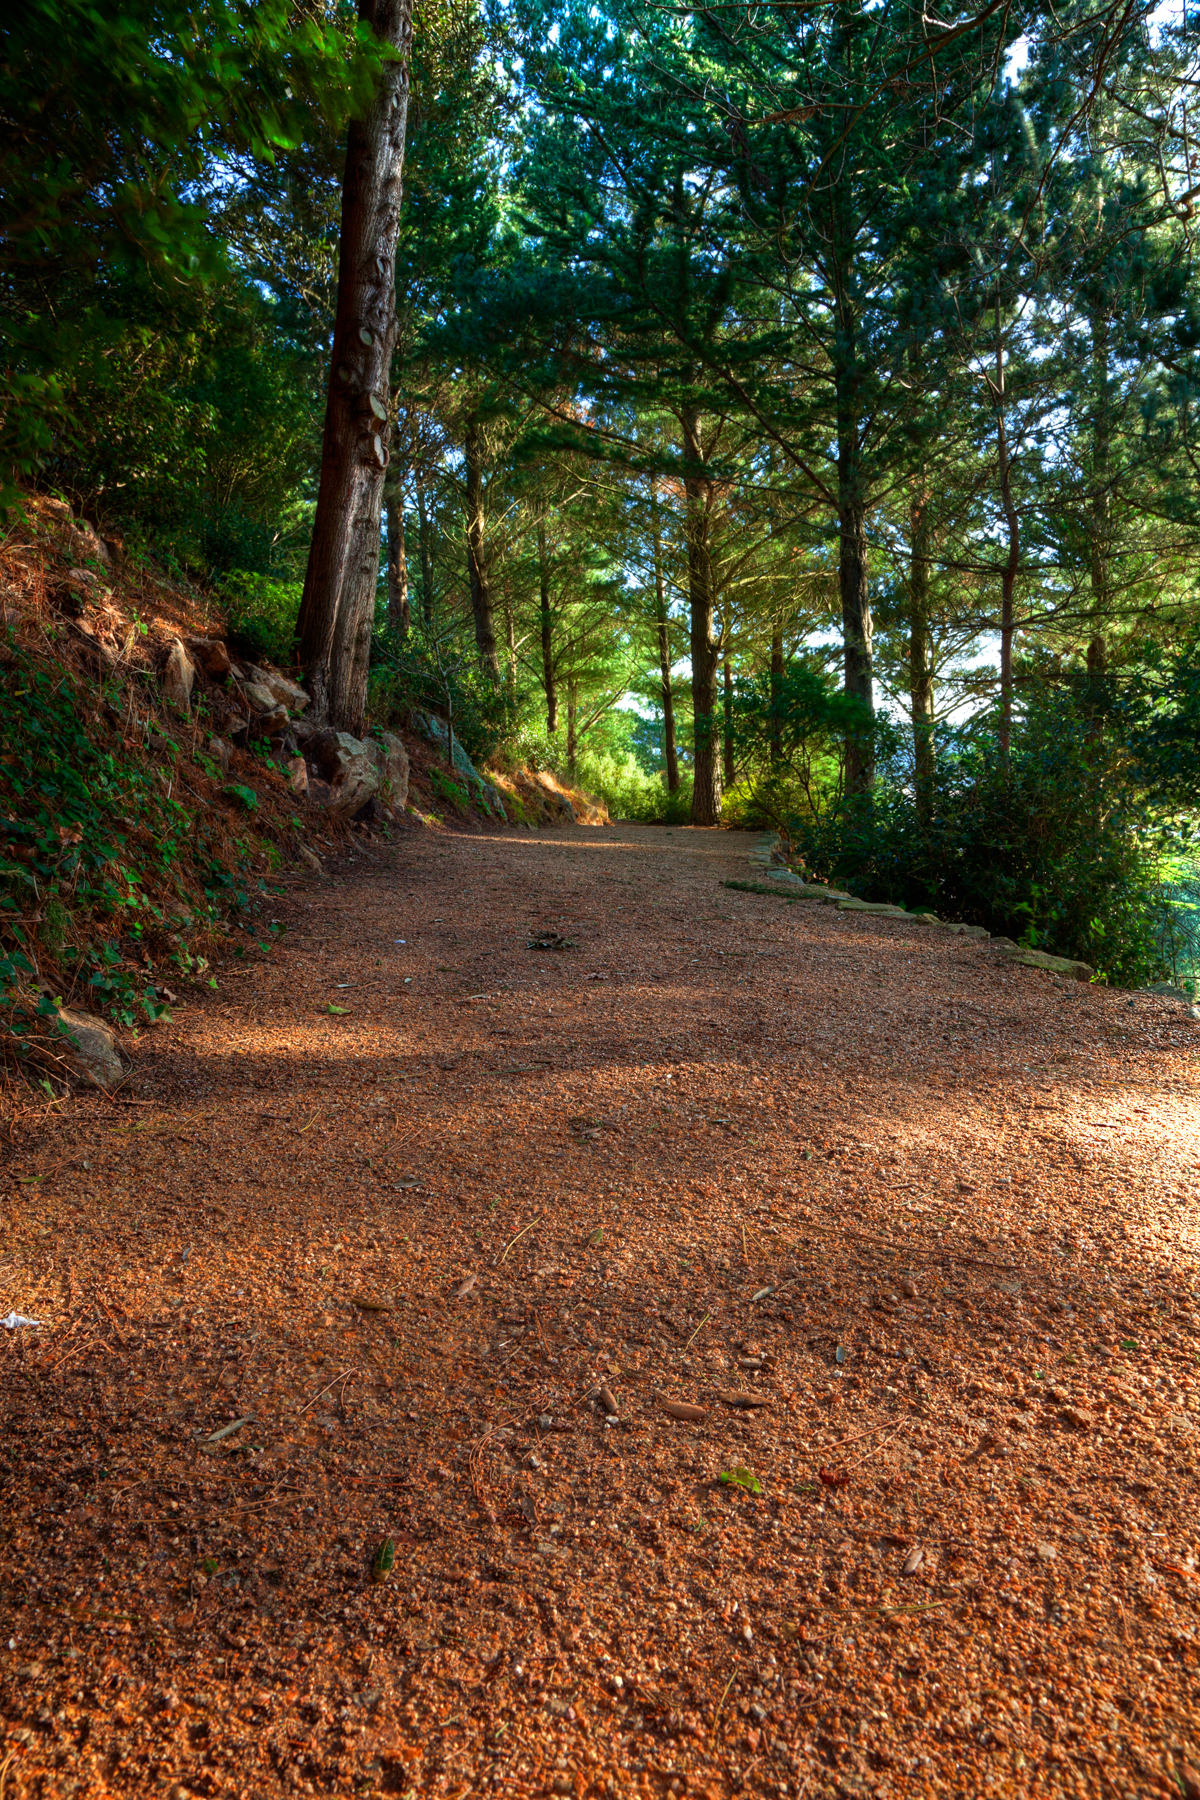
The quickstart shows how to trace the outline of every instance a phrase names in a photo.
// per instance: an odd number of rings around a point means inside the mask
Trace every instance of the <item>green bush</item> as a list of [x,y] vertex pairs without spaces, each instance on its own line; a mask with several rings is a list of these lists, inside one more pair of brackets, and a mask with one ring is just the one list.
[[885,713],[871,714],[860,701],[839,690],[828,670],[815,663],[796,660],[777,681],[766,673],[738,679],[733,696],[734,747],[738,766],[755,772],[732,791],[726,814],[731,822],[781,827],[794,811],[812,814],[841,809],[844,794],[846,752],[849,744],[885,764],[900,748],[894,724]]
[[[585,753],[578,758],[573,784],[604,801],[613,817],[646,820],[653,820],[662,816],[666,795],[663,780],[657,775],[648,774],[631,752]],[[567,780],[564,770],[559,769],[560,779]]]
[[[168,907],[200,925],[211,924],[231,901],[245,901],[237,880],[217,859],[208,826],[182,803],[164,793],[157,770],[87,714],[87,696],[65,668],[32,664],[10,643],[0,675],[0,738],[6,751],[0,765],[0,995],[7,1015],[0,1032],[19,1038],[30,1023],[24,979],[40,971],[39,951],[73,978],[76,993],[121,1021],[160,1016],[165,1007],[136,951],[147,935],[163,929]],[[207,904],[198,909],[191,886],[197,877],[205,883]]]
[[1194,993],[1200,972],[1200,877],[1194,867],[1182,861],[1178,868],[1169,871],[1157,891],[1154,914],[1156,943],[1163,963],[1173,984],[1189,986]]
[[452,779],[446,770],[435,765],[429,772],[429,784],[433,792],[439,797],[465,811],[471,808],[471,796],[466,783]]
[[254,660],[264,660],[286,666],[293,662],[295,654],[295,632],[303,591],[302,583],[285,581],[244,570],[233,570],[226,579],[223,596],[226,605],[228,633],[236,648]]
[[[266,522],[252,518],[238,505],[234,504],[206,510],[194,523],[194,535],[202,565],[210,578],[216,581],[246,581],[246,570],[254,570],[258,578],[273,565],[276,534]],[[295,610],[299,610],[298,598]]]
[[797,811],[785,822],[794,847],[814,874],[847,886],[860,895],[979,925],[1029,946],[1087,961],[1108,981],[1133,987],[1165,974],[1163,878],[1172,835],[1149,797],[1130,787],[1126,757],[1069,692],[1031,693],[1015,725],[1007,758],[991,728],[941,738],[934,787],[921,811],[898,768],[883,772],[872,797],[817,813]]

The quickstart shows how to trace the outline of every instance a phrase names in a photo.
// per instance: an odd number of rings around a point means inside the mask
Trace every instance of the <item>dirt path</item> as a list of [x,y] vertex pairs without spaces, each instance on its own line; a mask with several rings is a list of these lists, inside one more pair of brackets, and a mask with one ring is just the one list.
[[[16,1119],[4,1179],[0,1305],[47,1320],[48,1330],[0,1332],[3,1493],[0,1570],[0,1790],[4,1795],[545,1794],[1188,1794],[1200,1756],[1195,1635],[1200,1582],[1195,1030],[1170,1003],[1062,985],[916,927],[723,888],[747,873],[748,837],[621,827],[530,836],[420,837],[292,889],[262,915],[287,925],[284,949],[222,970],[220,991],[142,1042],[132,1106],[93,1098]],[[525,947],[542,930],[573,941],[559,952]],[[388,1538],[395,1567],[373,1583],[372,1559]],[[656,1395],[704,1410],[674,1418]]]

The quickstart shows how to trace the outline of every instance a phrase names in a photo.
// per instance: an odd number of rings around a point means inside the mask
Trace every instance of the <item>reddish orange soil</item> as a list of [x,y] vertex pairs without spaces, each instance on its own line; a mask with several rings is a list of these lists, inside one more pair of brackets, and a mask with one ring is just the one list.
[[[419,834],[290,888],[266,914],[289,927],[275,956],[225,966],[219,992],[140,1040],[135,1081],[118,1100],[13,1101],[3,1176],[0,1303],[47,1323],[1,1334],[0,1702],[2,1795],[666,1795],[1174,1795],[1197,1792],[1198,1387],[1196,1030],[1179,1004],[1062,984],[920,927],[722,888],[748,873],[746,836],[622,827],[482,836]],[[373,1582],[373,1558],[388,1538],[395,1567]],[[528,950],[543,929],[575,947]]]

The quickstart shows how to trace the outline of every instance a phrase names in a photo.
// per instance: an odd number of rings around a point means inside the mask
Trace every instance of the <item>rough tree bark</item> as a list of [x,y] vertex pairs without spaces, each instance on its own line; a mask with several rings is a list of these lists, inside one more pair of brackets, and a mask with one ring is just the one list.
[[[717,723],[717,676],[721,651],[715,632],[715,597],[709,533],[712,485],[698,473],[685,477],[687,562],[688,566],[694,738],[692,825],[713,826],[720,824],[722,795]],[[681,414],[684,456],[693,469],[703,463],[700,416],[697,409],[689,407]]]
[[1000,497],[1008,538],[1008,551],[1002,571],[1000,638],[1000,683],[1001,713],[999,739],[1002,755],[1007,757],[1010,749],[1014,694],[1013,653],[1015,630],[1015,589],[1020,557],[1020,525],[1012,491],[1012,460],[1009,443],[1005,408],[1006,394],[1004,350],[999,297],[997,297],[997,336],[995,352],[995,373],[992,386],[997,426],[997,462]]
[[477,419],[473,417],[468,421],[465,438],[467,540],[469,578],[477,648],[481,664],[495,686],[499,688],[501,677],[488,566],[483,484],[483,448]]
[[[839,174],[828,184],[830,275],[836,314],[833,354],[836,420],[839,577],[844,653],[844,691],[873,715],[873,654],[866,532],[867,472],[864,466],[863,423],[864,351],[858,305],[859,285],[855,251],[862,225],[849,176],[849,160],[843,153],[835,152]],[[849,794],[868,794],[874,783],[874,754],[871,741],[850,737],[846,746],[846,787]],[[852,81],[858,18],[854,9],[844,9],[835,25],[831,57]]]
[[567,765],[569,777],[574,781],[577,770],[578,740],[577,736],[578,714],[578,678],[572,674],[567,680]]
[[418,476],[416,483],[418,518],[418,544],[421,575],[421,592],[422,618],[426,629],[432,628],[433,614],[432,529],[428,514],[424,484]]
[[367,672],[378,570],[384,475],[388,460],[390,366],[396,336],[395,253],[400,214],[408,95],[407,53],[411,42],[411,0],[359,0],[358,13],[382,43],[401,55],[385,64],[371,111],[349,127],[342,195],[337,298],[317,506],[298,626],[300,652],[312,696],[312,718],[351,731],[361,730],[366,708]]
[[542,674],[546,705],[547,730],[552,736],[558,732],[558,701],[556,684],[549,569],[544,521],[539,520],[537,532],[539,567],[540,613],[542,663]]
[[782,768],[783,760],[781,721],[778,714],[785,672],[783,623],[781,618],[773,623],[771,644],[770,693],[772,712],[769,729],[770,747],[770,760],[774,769]]
[[668,793],[676,793],[680,785],[671,666],[668,613],[666,605],[659,504],[656,477],[650,477],[652,543],[655,579],[655,616],[659,654],[664,734],[664,755]]
[[[865,502],[858,413],[858,373],[853,361],[853,311],[846,303],[841,310],[851,345],[845,365],[837,372],[839,573],[844,653],[844,691],[874,714],[872,624],[869,592]],[[874,782],[874,756],[870,744],[852,739],[847,743],[846,784],[848,793],[866,793]]]
[[727,792],[734,786],[735,778],[733,727],[733,687],[731,653],[727,642],[723,656],[723,756],[725,788]]
[[510,703],[515,708],[517,700],[517,651],[515,615],[506,580],[503,593],[503,610],[505,622],[508,657],[507,670],[507,684]]
[[909,684],[913,734],[916,808],[919,819],[929,817],[935,768],[933,646],[930,615],[930,555],[931,539],[930,496],[923,472],[917,489],[910,500],[909,649]]
[[386,511],[388,619],[393,632],[403,640],[408,634],[411,625],[402,492],[398,481],[389,479],[385,484],[385,505]]
[[1089,573],[1092,598],[1092,632],[1087,651],[1088,686],[1094,694],[1104,677],[1107,665],[1107,648],[1103,634],[1109,615],[1111,596],[1110,564],[1112,525],[1112,509],[1110,480],[1111,416],[1110,330],[1108,313],[1098,307],[1090,316],[1093,384],[1092,433],[1092,483]]

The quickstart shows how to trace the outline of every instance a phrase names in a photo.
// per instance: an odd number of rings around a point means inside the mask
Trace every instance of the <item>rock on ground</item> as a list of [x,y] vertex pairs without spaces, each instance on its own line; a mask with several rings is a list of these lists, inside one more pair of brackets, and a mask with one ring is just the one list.
[[380,767],[376,760],[379,747],[371,746],[347,733],[325,728],[308,738],[305,748],[306,759],[318,777],[318,781],[310,781],[310,795],[324,803],[339,817],[350,818],[378,792],[380,781]]
[[1091,982],[1094,977],[1094,970],[1084,962],[1060,957],[1047,953],[1018,947],[1006,948],[997,940],[993,947],[998,954],[1027,967],[1038,969],[1084,982]]
[[61,1007],[57,1013],[58,1021],[68,1035],[54,1046],[56,1054],[62,1057],[73,1075],[87,1085],[109,1090],[117,1086],[127,1073],[127,1067],[119,1051],[114,1030],[103,1020],[86,1012]]
[[160,680],[164,698],[184,710],[189,709],[196,675],[196,670],[181,639],[176,637],[170,641]]
[[[455,733],[453,747],[453,764],[456,771],[465,778],[472,798],[486,810],[502,820],[507,819],[502,797],[498,788],[479,773]],[[449,734],[445,721],[434,715],[417,711],[412,716],[413,728],[445,752]],[[564,799],[561,805],[574,821],[574,811],[569,802]]]
[[394,814],[399,815],[407,804],[410,774],[408,753],[401,739],[393,733],[377,730],[366,741],[366,749],[379,776],[378,796]]

